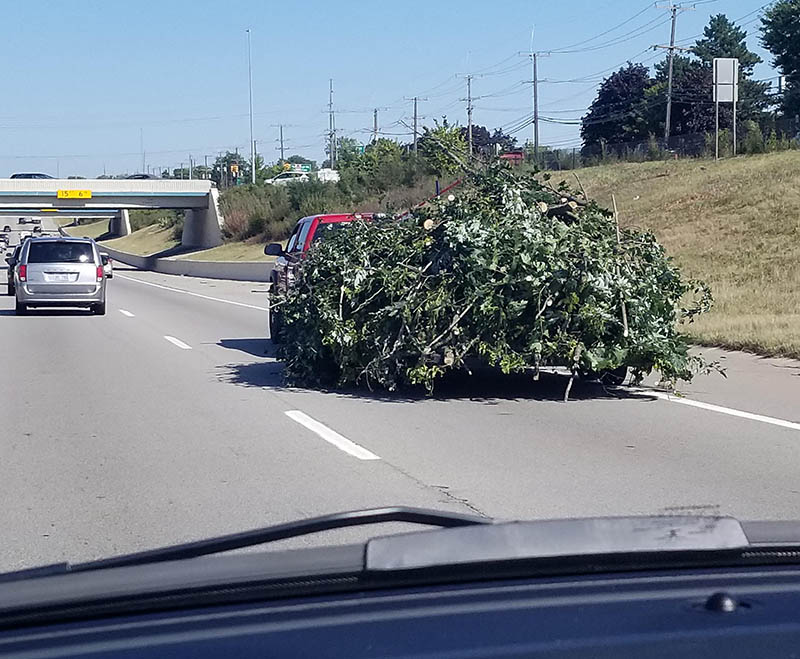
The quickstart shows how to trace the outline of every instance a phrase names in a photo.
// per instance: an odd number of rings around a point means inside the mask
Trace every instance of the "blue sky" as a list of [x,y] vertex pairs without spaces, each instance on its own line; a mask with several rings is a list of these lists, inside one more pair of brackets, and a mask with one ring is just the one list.
[[[404,133],[411,116],[411,95],[426,97],[418,106],[426,124],[443,115],[466,124],[464,80],[457,75],[474,72],[475,122],[492,127],[514,124],[531,112],[530,64],[519,52],[529,50],[533,25],[535,50],[557,51],[591,38],[632,18],[616,30],[573,48],[580,52],[552,54],[539,60],[541,115],[570,119],[580,117],[593,98],[599,79],[628,59],[652,64],[664,55],[647,49],[669,39],[669,13],[644,0],[543,0],[358,2],[345,0],[231,3],[200,0],[70,0],[6,3],[3,25],[3,103],[0,109],[0,176],[15,171],[43,171],[62,176],[133,172],[141,169],[140,135],[143,139],[147,166],[175,167],[192,156],[197,163],[235,146],[246,153],[249,135],[245,28],[252,28],[255,136],[267,161],[277,159],[277,123],[284,123],[288,151],[321,160],[327,123],[328,80],[333,77],[338,129],[362,141],[368,141],[373,108],[378,107],[381,132]],[[677,39],[690,45],[713,13],[725,13],[749,29],[749,45],[766,59],[754,76],[762,80],[776,76],[757,40],[759,0],[715,0],[679,14]],[[543,124],[540,141],[566,147],[579,144],[577,127]],[[522,142],[530,136],[529,126],[516,134]]]

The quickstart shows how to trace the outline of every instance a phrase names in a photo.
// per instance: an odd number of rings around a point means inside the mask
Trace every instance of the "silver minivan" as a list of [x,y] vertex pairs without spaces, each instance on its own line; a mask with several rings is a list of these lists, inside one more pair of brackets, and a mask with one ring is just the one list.
[[17,314],[26,314],[28,307],[61,306],[78,306],[90,308],[95,314],[104,315],[106,308],[106,280],[102,260],[94,240],[83,238],[55,237],[28,238],[23,246],[14,272]]

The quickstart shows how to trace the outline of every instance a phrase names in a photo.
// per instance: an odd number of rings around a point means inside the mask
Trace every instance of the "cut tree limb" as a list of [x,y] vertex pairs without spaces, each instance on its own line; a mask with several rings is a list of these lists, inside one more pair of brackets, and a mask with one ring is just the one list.
[[[627,314],[625,298],[621,290],[620,291],[623,326],[623,336],[627,338],[629,333]],[[621,245],[621,238],[620,233],[618,211],[615,196],[612,192],[612,202],[615,222],[616,224],[616,237],[618,250]],[[619,270],[619,266],[617,263],[616,268],[617,279],[619,280],[620,276]]]

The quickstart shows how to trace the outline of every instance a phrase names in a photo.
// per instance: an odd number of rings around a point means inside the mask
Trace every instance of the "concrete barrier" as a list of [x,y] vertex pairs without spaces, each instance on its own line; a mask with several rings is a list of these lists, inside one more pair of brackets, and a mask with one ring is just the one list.
[[199,261],[171,258],[158,258],[150,256],[142,256],[131,254],[110,248],[99,242],[98,247],[116,261],[144,270],[148,270],[161,273],[213,279],[223,279],[241,281],[269,282],[272,267],[272,262],[231,262]]

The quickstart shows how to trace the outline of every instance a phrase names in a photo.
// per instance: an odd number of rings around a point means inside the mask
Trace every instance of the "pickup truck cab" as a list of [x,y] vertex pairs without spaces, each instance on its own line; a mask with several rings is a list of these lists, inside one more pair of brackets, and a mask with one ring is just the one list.
[[[376,216],[371,213],[313,215],[300,219],[290,237],[285,249],[278,243],[267,244],[264,254],[277,257],[270,277],[271,287],[271,295],[284,293],[293,286],[297,276],[297,271],[304,257],[314,242],[358,219],[370,221]],[[280,313],[270,308],[270,335],[273,343],[279,342]]]

